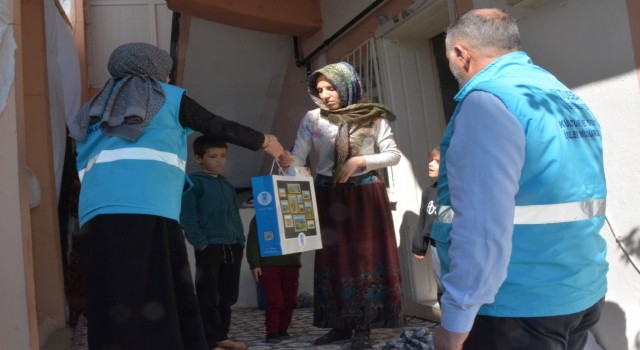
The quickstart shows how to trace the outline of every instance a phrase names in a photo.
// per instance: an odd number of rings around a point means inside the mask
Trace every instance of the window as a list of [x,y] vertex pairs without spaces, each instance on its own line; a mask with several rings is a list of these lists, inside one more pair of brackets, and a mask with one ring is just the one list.
[[379,77],[378,59],[376,54],[375,43],[374,39],[372,38],[367,41],[343,57],[342,60],[349,63],[355,68],[361,79],[363,92],[368,99],[372,102],[380,103],[382,101],[381,90],[378,83]]

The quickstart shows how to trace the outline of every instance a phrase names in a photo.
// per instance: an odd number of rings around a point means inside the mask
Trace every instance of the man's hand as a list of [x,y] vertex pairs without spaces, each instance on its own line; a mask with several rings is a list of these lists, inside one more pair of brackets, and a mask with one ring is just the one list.
[[446,330],[440,326],[438,326],[434,334],[434,344],[436,350],[461,350],[465,341],[469,334],[470,333],[461,333],[451,332]]

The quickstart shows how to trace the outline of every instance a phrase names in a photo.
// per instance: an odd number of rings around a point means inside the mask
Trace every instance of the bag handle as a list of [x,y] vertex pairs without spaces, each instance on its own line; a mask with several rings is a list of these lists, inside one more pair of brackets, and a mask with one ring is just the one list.
[[285,171],[284,170],[276,160],[275,158],[272,163],[271,169],[269,174],[272,175],[273,175],[274,168],[277,163],[279,170],[279,174],[277,175],[285,175]]

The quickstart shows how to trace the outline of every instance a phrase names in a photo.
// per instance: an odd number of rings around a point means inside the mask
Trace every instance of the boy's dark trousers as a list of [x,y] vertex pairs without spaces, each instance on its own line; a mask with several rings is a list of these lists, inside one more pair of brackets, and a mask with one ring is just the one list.
[[297,298],[299,271],[299,266],[285,266],[281,267],[261,267],[262,274],[261,279],[264,289],[266,302],[265,309],[265,321],[267,334],[275,334],[287,332],[291,322],[293,310],[297,307]]
[[203,250],[195,250],[196,266],[196,291],[206,338],[209,348],[217,348],[217,342],[227,339],[231,320],[231,306],[237,302],[239,290],[239,279],[244,247],[240,244],[210,244]]

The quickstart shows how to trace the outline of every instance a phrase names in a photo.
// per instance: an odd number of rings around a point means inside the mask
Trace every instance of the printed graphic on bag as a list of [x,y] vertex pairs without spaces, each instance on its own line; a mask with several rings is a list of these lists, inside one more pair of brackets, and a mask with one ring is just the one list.
[[301,189],[300,184],[294,183],[287,183],[287,188],[289,193],[301,193]]
[[281,210],[283,214],[286,214],[292,212],[290,211],[289,202],[286,200],[281,200],[280,202]]
[[289,203],[290,212],[294,214],[298,213],[299,211],[299,206],[297,201],[297,197],[294,193],[294,195],[289,195]]
[[[311,201],[305,201],[304,204],[306,219],[312,220],[313,218],[314,220],[314,214],[313,205]],[[315,225],[314,226],[315,228]]]
[[[307,230],[307,223],[304,215],[302,214],[297,214],[293,216],[293,218],[295,231],[303,231]],[[292,236],[297,238],[297,235]]]
[[276,180],[276,186],[278,189],[279,197],[283,198],[281,190],[286,188],[285,200],[280,200],[280,207],[283,215],[283,219],[285,230],[284,234],[287,239],[298,237],[298,232],[305,231],[305,236],[313,236],[317,234],[313,203],[311,200],[310,182],[292,182],[288,179],[287,182]]
[[288,214],[284,214],[286,215],[283,215],[284,226],[288,228],[293,227],[293,222],[292,215]]

